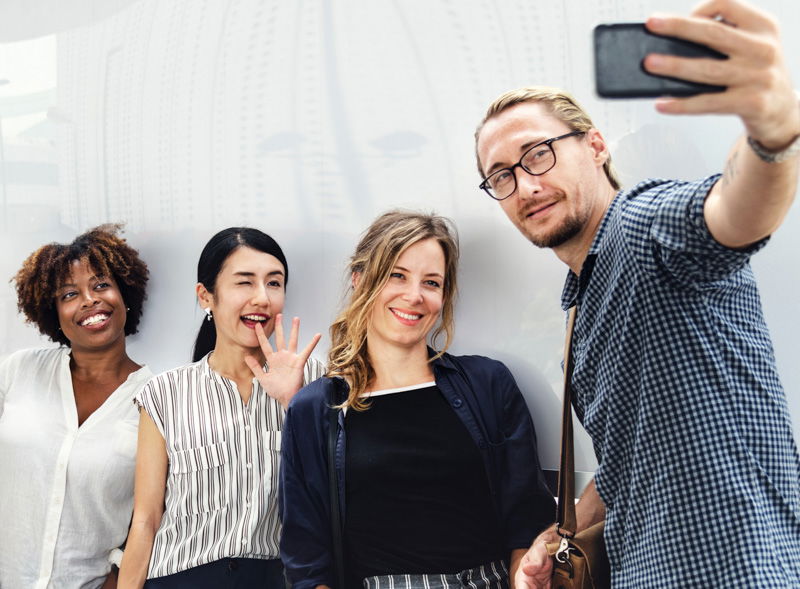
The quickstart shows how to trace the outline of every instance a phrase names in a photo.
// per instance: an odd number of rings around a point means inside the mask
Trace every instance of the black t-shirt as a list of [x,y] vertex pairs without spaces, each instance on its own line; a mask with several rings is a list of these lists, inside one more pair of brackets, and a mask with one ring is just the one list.
[[452,573],[507,557],[490,493],[487,474],[478,448],[466,428],[436,386],[371,396],[370,409],[363,412],[349,410],[346,415],[346,500],[345,539],[349,569],[360,579],[376,575],[411,573]]

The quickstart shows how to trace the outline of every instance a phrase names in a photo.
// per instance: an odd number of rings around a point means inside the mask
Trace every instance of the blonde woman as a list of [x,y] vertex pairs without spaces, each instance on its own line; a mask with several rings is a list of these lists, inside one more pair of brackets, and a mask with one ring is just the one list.
[[[453,356],[445,352],[452,339],[457,276],[458,246],[451,223],[439,216],[393,210],[377,218],[364,234],[350,262],[352,296],[330,330],[332,343],[326,376],[301,390],[290,404],[284,426],[281,470],[283,531],[280,552],[290,581],[296,589],[327,587],[507,587],[509,576],[534,537],[553,520],[554,504],[539,467],[533,423],[512,375],[502,363],[480,356]],[[340,407],[335,442],[335,475],[340,490],[345,581],[337,582],[327,455],[331,406]],[[441,350],[427,346],[444,336]]]

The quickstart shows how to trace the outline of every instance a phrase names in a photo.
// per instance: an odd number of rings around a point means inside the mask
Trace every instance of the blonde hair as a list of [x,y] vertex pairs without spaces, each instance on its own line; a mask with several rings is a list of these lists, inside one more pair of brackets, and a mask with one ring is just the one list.
[[[475,132],[475,151],[479,174],[485,179],[485,176],[478,153],[478,141],[480,133],[488,120],[506,110],[518,104],[525,102],[541,103],[548,109],[551,114],[566,124],[571,130],[586,132],[595,127],[588,114],[573,96],[562,90],[555,88],[543,86],[529,86],[506,92],[493,101],[488,108],[484,117]],[[621,187],[621,183],[609,155],[603,167],[606,175],[613,188],[618,191]]]
[[450,345],[454,332],[454,305],[457,289],[458,242],[455,227],[450,220],[437,215],[401,210],[392,210],[379,216],[364,233],[350,261],[349,272],[357,275],[349,301],[330,327],[331,347],[328,357],[327,376],[344,378],[350,386],[348,397],[343,404],[355,410],[365,410],[369,405],[361,396],[375,375],[367,353],[367,331],[376,299],[387,282],[398,259],[407,248],[426,239],[436,239],[443,249],[445,261],[445,275],[443,287],[443,304],[439,323],[433,331],[432,344],[443,332],[445,336],[444,346],[431,360],[440,357]]

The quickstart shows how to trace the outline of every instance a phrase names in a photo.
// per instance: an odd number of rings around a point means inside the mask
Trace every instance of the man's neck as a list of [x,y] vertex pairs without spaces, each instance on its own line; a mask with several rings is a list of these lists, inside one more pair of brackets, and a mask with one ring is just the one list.
[[588,220],[581,231],[573,238],[561,245],[552,249],[558,258],[568,266],[572,272],[579,276],[584,263],[604,217],[610,206],[616,194],[616,190],[608,183],[603,183],[602,194],[598,195]]

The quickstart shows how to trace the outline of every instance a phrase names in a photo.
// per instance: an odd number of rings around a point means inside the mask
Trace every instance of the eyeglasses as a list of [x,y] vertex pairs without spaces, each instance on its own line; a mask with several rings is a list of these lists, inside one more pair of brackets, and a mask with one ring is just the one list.
[[536,176],[543,175],[556,165],[556,155],[552,145],[556,141],[571,137],[586,134],[582,131],[575,131],[543,141],[533,146],[525,152],[517,163],[510,167],[501,169],[488,176],[478,187],[483,190],[491,197],[496,200],[503,200],[511,196],[515,191],[517,187],[515,168],[519,167],[529,174]]

